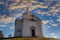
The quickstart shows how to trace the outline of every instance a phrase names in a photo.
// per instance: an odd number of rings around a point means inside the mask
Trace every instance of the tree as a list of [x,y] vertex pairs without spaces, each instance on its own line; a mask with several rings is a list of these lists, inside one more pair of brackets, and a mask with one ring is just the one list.
[[0,33],[0,38],[3,38],[3,35],[1,30]]

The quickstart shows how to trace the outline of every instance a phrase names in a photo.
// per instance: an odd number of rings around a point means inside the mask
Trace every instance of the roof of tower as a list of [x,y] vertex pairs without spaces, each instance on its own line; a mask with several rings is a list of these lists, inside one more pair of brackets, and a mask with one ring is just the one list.
[[[29,13],[30,13],[36,17],[40,20],[42,20],[34,14],[30,12],[28,7],[25,8],[27,9],[25,13],[23,13],[23,16],[28,14]],[[21,21],[23,20],[23,17],[20,18],[19,16],[18,18],[15,19]]]

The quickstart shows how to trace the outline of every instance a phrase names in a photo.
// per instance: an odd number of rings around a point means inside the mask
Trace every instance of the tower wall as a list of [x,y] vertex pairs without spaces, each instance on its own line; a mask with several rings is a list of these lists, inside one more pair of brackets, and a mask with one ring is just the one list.
[[[27,11],[25,14],[23,14],[22,20],[19,20],[19,19],[15,21],[15,36],[18,37],[16,36],[28,37],[32,37],[33,32],[31,32],[32,29],[31,28],[35,27],[34,31],[35,35],[35,36],[42,37],[43,37],[42,28],[41,24],[42,26],[41,20],[37,17],[35,15],[31,14],[32,13]],[[20,31],[20,32],[19,33],[19,31]]]
[[28,21],[24,20],[26,21],[22,21],[24,22],[23,25],[23,37],[32,37],[31,28],[34,27],[35,27],[35,36],[39,37],[43,37],[42,29],[42,25],[41,27],[40,23],[36,22],[32,22],[27,20]]
[[16,20],[15,23],[15,34],[14,35],[15,37],[22,36],[22,32],[23,26],[23,21],[21,20]]

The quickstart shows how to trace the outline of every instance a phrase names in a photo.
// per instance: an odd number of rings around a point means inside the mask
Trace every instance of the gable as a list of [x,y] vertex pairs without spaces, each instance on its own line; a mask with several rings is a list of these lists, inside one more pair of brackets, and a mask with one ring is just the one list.
[[31,20],[41,21],[41,19],[40,19],[35,15],[30,12],[28,14],[27,12],[24,16],[23,14],[23,18],[24,20],[28,20],[32,18],[34,18]]

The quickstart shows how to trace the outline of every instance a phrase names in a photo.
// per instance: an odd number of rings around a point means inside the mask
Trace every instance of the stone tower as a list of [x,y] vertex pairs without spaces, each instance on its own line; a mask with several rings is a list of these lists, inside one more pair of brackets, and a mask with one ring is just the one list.
[[16,19],[15,22],[15,32],[14,36],[17,37],[33,37],[31,36],[43,37],[42,27],[42,23],[41,19],[40,19],[36,16],[30,12],[28,11],[28,7],[27,10],[23,15],[22,19]]

